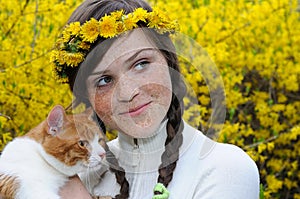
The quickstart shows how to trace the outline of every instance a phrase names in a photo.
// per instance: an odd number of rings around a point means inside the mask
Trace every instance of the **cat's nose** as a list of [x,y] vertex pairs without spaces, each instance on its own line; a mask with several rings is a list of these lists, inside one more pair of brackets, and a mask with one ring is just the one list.
[[99,152],[99,155],[102,159],[105,158],[106,154],[105,152],[101,152],[100,154]]

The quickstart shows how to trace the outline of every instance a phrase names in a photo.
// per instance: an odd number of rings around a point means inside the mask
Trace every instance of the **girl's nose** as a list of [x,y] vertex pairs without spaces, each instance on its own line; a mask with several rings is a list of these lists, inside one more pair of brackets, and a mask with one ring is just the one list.
[[139,94],[139,87],[136,81],[136,80],[133,79],[125,75],[124,75],[119,79],[116,91],[116,94],[118,101],[123,102],[128,102],[132,101],[133,98]]

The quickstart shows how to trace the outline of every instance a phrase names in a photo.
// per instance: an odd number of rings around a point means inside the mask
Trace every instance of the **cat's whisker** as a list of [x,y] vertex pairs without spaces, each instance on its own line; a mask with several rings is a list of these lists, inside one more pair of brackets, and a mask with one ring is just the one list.
[[106,157],[106,159],[113,158],[114,158],[114,156],[109,154],[107,154]]
[[[86,183],[85,183],[88,189],[91,190],[93,188],[91,184],[91,177],[89,174],[86,179]],[[90,173],[90,169],[91,170],[89,166],[87,168],[87,172]]]
[[[22,137],[14,139],[4,149],[0,158],[0,171],[10,171],[16,175],[12,175],[12,179],[19,177],[18,181],[23,182],[12,186],[13,180],[9,183],[1,184],[0,194],[3,194],[3,190],[9,189],[11,193],[8,198],[15,198],[14,195],[26,195],[26,198],[44,198],[45,192],[49,193],[48,198],[59,198],[57,191],[70,177],[78,174],[91,191],[100,177],[102,159],[105,155],[106,144],[102,141],[104,137],[95,121],[89,118],[90,112],[85,112],[71,115],[67,115],[63,107],[57,104],[50,112],[46,120]],[[32,179],[37,179],[36,184],[32,183],[23,183]],[[95,174],[93,175],[80,176],[85,172]],[[32,187],[39,187],[37,191],[32,191]],[[26,187],[23,189],[18,189],[19,186]],[[34,163],[34,172],[31,171]],[[52,180],[45,181],[48,177]],[[42,144],[39,140],[45,140]],[[58,149],[54,153],[52,149]],[[47,139],[43,138],[48,135]],[[28,169],[24,172],[24,168]],[[3,183],[4,180],[0,179]]]

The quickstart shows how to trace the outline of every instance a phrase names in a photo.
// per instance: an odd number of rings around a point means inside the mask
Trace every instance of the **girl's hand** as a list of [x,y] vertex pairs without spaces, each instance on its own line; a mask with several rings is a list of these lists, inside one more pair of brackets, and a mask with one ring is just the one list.
[[69,178],[71,179],[64,185],[60,191],[60,195],[62,199],[92,199],[92,198],[81,181],[78,176],[74,176],[76,177]]

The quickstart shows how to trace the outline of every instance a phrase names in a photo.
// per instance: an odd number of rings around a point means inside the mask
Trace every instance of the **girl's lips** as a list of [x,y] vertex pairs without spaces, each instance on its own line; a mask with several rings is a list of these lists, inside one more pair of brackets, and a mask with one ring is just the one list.
[[124,114],[128,115],[132,117],[136,116],[140,114],[146,109],[147,109],[151,102],[148,102],[148,103],[141,105],[131,109],[130,108],[128,112],[121,113]]

